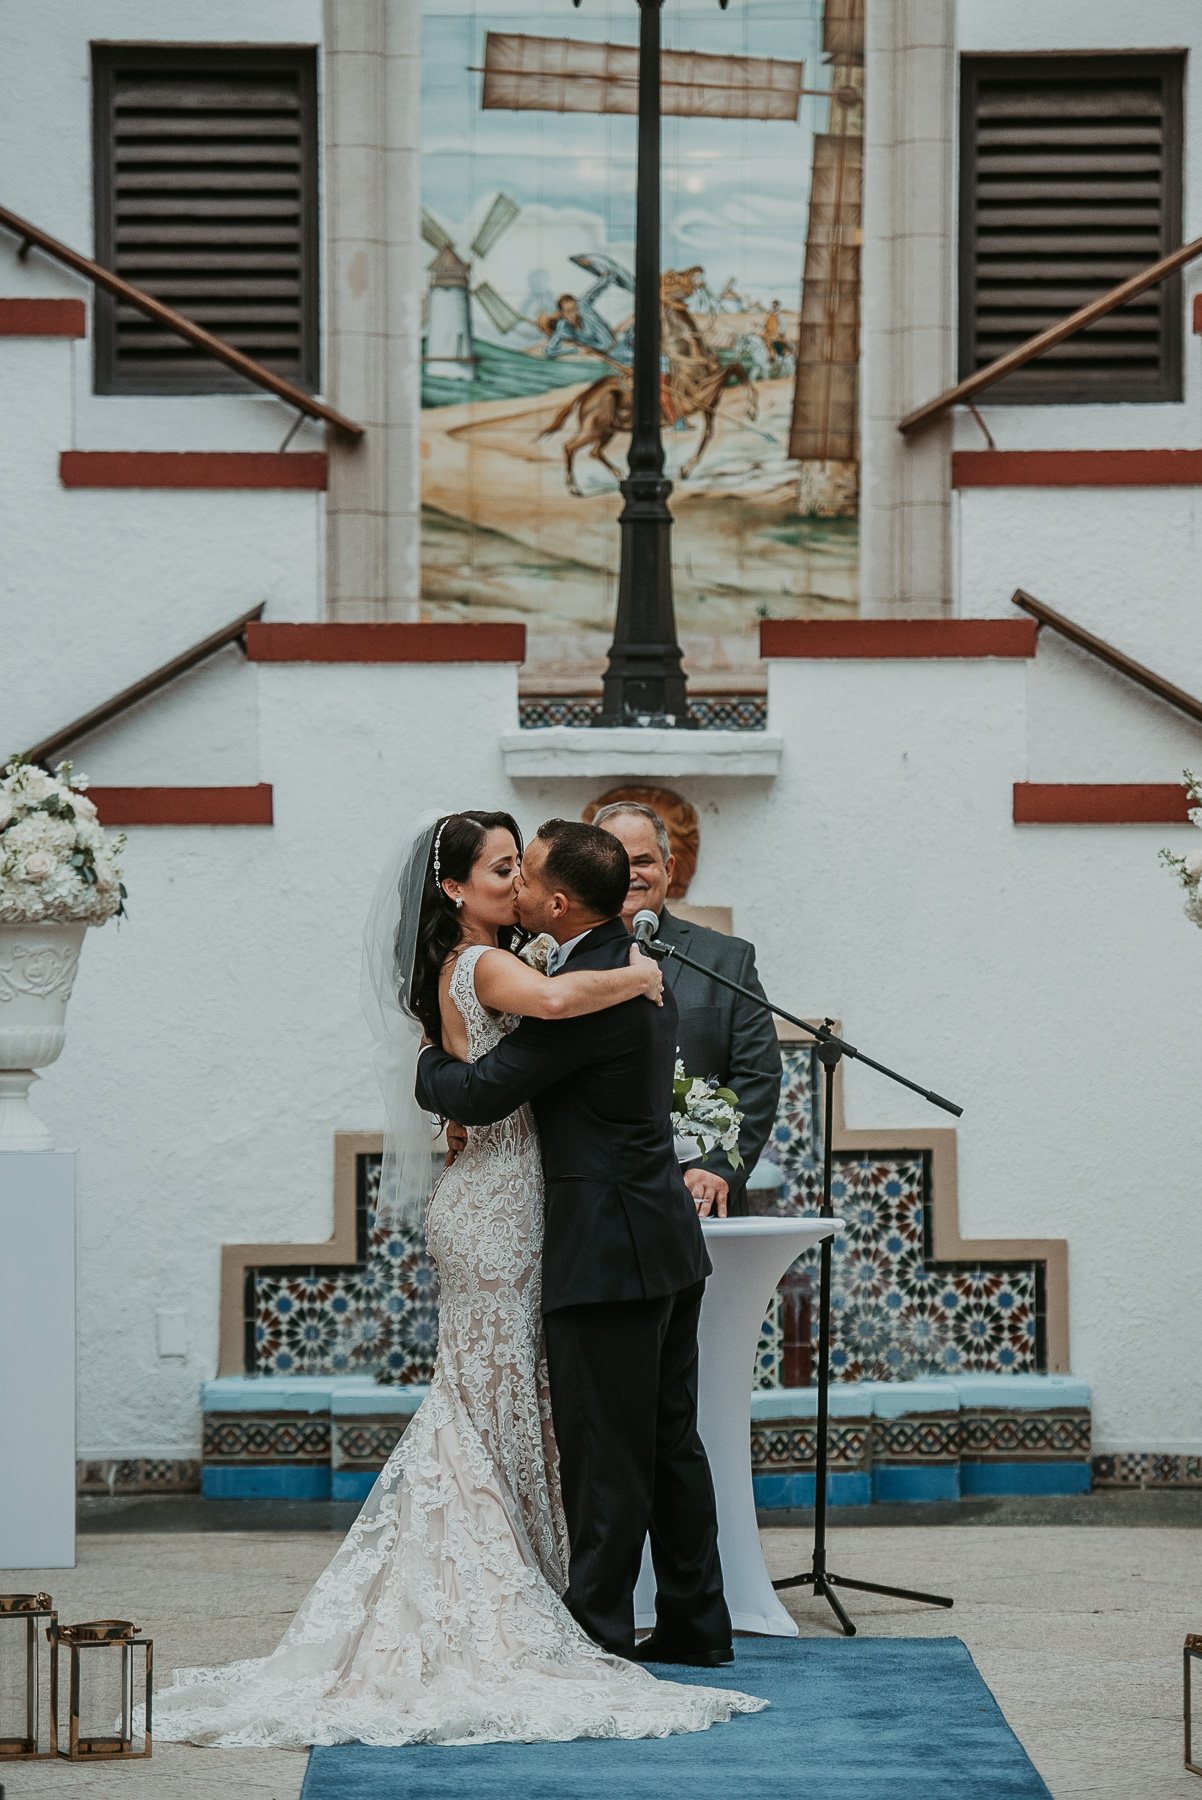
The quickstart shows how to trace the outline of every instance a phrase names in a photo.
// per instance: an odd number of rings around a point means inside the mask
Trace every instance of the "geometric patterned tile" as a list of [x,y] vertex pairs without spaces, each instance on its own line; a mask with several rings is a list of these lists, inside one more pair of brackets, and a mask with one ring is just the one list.
[[[720,729],[765,730],[767,721],[766,695],[727,695],[689,696],[689,724],[698,729]],[[519,701],[519,724],[524,729],[564,725],[590,727],[599,709],[599,703],[578,697],[529,697]]]
[[400,1439],[409,1421],[405,1418],[378,1420],[359,1418],[333,1420],[332,1467],[336,1469],[365,1469],[380,1470]]
[[331,1438],[329,1416],[294,1414],[273,1417],[265,1414],[239,1413],[230,1414],[206,1413],[203,1422],[203,1460],[206,1465],[239,1463],[329,1464]]
[[1092,1460],[1092,1485],[1096,1488],[1132,1487],[1137,1488],[1202,1487],[1202,1456],[1183,1454],[1164,1454],[1145,1452],[1128,1452],[1094,1456]]
[[1038,1412],[1005,1411],[1001,1412],[963,1411],[960,1415],[961,1456],[964,1460],[1017,1462],[1025,1459],[1044,1460],[1049,1458],[1088,1459],[1091,1448],[1091,1417],[1090,1412],[1064,1409]]
[[200,1492],[201,1483],[201,1463],[195,1459],[133,1458],[125,1459],[78,1461],[76,1488],[78,1493],[113,1495],[119,1494]]
[[358,1172],[359,1262],[343,1268],[258,1268],[247,1271],[247,1373],[276,1375],[372,1374],[379,1383],[405,1385],[429,1381],[438,1345],[438,1276],[420,1235],[377,1228],[375,1219],[380,1157],[360,1156]]
[[[1042,1268],[1034,1263],[940,1264],[930,1259],[931,1228],[929,1155],[897,1153],[835,1155],[831,1195],[846,1230],[833,1240],[831,1370],[834,1381],[915,1379],[936,1373],[1031,1373],[1041,1368]],[[816,1216],[820,1206],[822,1161],[819,1064],[811,1046],[784,1047],[781,1102],[765,1156],[781,1169],[781,1189],[752,1193],[752,1204],[761,1212],[783,1216]],[[767,1388],[780,1384],[779,1304],[767,1319],[757,1358],[756,1385]],[[815,1294],[819,1252],[815,1247],[793,1267],[813,1272]],[[813,1306],[812,1337],[817,1342],[817,1306]]]
[[958,1415],[945,1415],[907,1416],[895,1419],[879,1419],[873,1421],[873,1461],[883,1463],[913,1463],[924,1465],[960,1461],[960,1436]]
[[[1042,1266],[1031,1263],[941,1264],[931,1261],[930,1157],[896,1152],[836,1156],[832,1198],[847,1227],[833,1243],[831,1371],[835,1381],[912,1379],[937,1373],[1024,1373],[1042,1368]],[[420,1234],[385,1231],[374,1222],[380,1158],[358,1158],[358,1259],[347,1267],[259,1267],[246,1271],[246,1373],[281,1375],[371,1374],[379,1383],[414,1384],[430,1380],[438,1340],[438,1282]],[[776,1193],[753,1192],[753,1208],[786,1216],[812,1216],[818,1212],[822,1162],[819,1065],[812,1047],[784,1046],[780,1105],[765,1156],[779,1166],[783,1183]],[[817,1248],[793,1265],[793,1292],[785,1309],[779,1292],[766,1318],[756,1353],[754,1383],[762,1389],[782,1386],[787,1357],[791,1369],[805,1366],[793,1338],[800,1307],[809,1304],[811,1351],[817,1344]]]

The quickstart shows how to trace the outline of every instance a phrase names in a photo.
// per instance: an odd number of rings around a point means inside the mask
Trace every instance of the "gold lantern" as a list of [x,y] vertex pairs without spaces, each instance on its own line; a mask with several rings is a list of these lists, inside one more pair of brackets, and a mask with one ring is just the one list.
[[[5,1657],[4,1677],[0,1694],[0,1733],[7,1732],[10,1722],[24,1725],[15,1735],[0,1735],[0,1758],[25,1760],[56,1753],[56,1710],[51,1693],[48,1750],[41,1750],[39,1740],[40,1701],[39,1688],[39,1629],[42,1620],[48,1619],[52,1631],[57,1618],[49,1594],[0,1594],[0,1640],[12,1658]],[[19,1633],[24,1626],[24,1647],[20,1648]]]
[[[57,1716],[59,1647],[69,1650],[69,1706],[67,1748],[58,1754],[72,1760],[105,1759],[133,1759],[151,1756],[152,1640],[139,1636],[139,1628],[126,1620],[103,1620],[69,1626],[51,1625],[48,1634],[51,1645],[51,1704]],[[144,1652],[145,1723],[143,1748],[134,1749],[133,1729],[135,1658],[138,1651]]]
[[1202,1775],[1202,1766],[1193,1760],[1191,1707],[1191,1666],[1195,1659],[1202,1661],[1202,1634],[1190,1634],[1184,1638],[1184,1766],[1192,1772]]

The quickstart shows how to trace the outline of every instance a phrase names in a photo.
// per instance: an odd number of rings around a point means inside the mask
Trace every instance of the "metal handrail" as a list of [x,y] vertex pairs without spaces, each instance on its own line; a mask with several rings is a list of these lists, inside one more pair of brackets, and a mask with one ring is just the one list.
[[1202,701],[1178,687],[1019,588],[1012,596],[1012,603],[1087,652],[1196,721],[1202,722]]
[[265,602],[257,606],[102,704],[41,741],[24,753],[24,760],[50,769],[50,757],[77,739],[111,721],[232,642],[241,640],[244,652],[246,627],[261,618]]
[[978,394],[1012,372],[1164,279],[1202,253],[1202,237],[1181,247],[1023,343],[907,415],[899,423],[897,428],[904,436],[920,430],[957,404],[970,402]]
[[23,240],[17,255],[23,260],[33,245],[176,333],[307,416],[324,421],[356,441],[364,436],[364,428],[185,317],[104,267],[0,205],[0,225]]

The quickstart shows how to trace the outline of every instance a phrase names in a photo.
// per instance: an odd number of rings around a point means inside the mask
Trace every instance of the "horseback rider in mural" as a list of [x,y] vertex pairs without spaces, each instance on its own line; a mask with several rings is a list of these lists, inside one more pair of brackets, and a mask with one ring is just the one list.
[[[538,437],[555,436],[576,414],[577,430],[564,445],[565,476],[570,493],[581,496],[574,469],[575,455],[584,448],[620,481],[623,475],[604,453],[614,437],[632,428],[630,370],[633,360],[633,321],[611,328],[595,304],[611,286],[633,293],[634,282],[627,271],[607,257],[581,254],[570,259],[599,277],[584,296],[561,295],[554,314],[539,314],[538,325],[547,335],[544,358],[557,358],[575,348],[601,356],[616,367],[615,372],[598,379],[561,409]],[[704,287],[704,269],[699,265],[683,271],[666,270],[661,277],[661,420],[665,428],[690,429],[688,419],[699,412],[705,420],[701,444],[679,472],[684,480],[694,471],[712,440],[717,410],[726,387],[739,384],[747,391],[746,417],[756,418],[759,397],[744,365],[736,359],[725,362],[706,343],[686,302]]]

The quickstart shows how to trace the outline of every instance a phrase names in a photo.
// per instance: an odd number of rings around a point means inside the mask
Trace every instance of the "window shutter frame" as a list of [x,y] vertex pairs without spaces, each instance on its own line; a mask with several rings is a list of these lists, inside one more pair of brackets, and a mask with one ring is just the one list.
[[[298,103],[298,141],[300,153],[297,188],[299,206],[297,256],[298,356],[285,364],[268,351],[248,349],[248,353],[311,393],[320,390],[321,322],[317,49],[314,45],[209,45],[92,43],[92,114],[95,259],[140,286],[138,276],[122,269],[117,238],[117,173],[115,107],[122,78],[178,78],[281,76],[295,83]],[[118,299],[98,288],[94,295],[94,391],[103,394],[183,395],[260,392],[254,383],[179,339],[179,353],[190,366],[169,370],[123,366],[119,350]],[[205,316],[196,321],[220,337],[227,335],[219,321]],[[192,317],[188,303],[164,296],[183,316]]]
[[[978,133],[981,84],[1002,79],[1033,85],[1109,80],[1159,83],[1162,139],[1159,246],[1152,254],[1115,251],[1115,257],[1130,259],[1130,269],[1086,284],[1097,294],[1178,247],[1182,240],[1184,54],[1129,51],[1124,53],[1016,55],[974,54],[961,57],[958,286],[959,290],[958,351],[960,380],[976,373],[992,356],[978,362],[979,155]],[[1041,357],[989,388],[986,399],[993,404],[1178,403],[1183,397],[1183,303],[1180,271],[1151,291],[1159,295],[1159,368],[1125,372],[1082,364],[1073,369]],[[1014,344],[1085,303],[1081,300],[1035,308],[1048,313],[1040,323],[1015,331]],[[1071,240],[1065,244],[1064,260],[1072,259]],[[1081,277],[1064,276],[1062,282],[1081,281]]]

